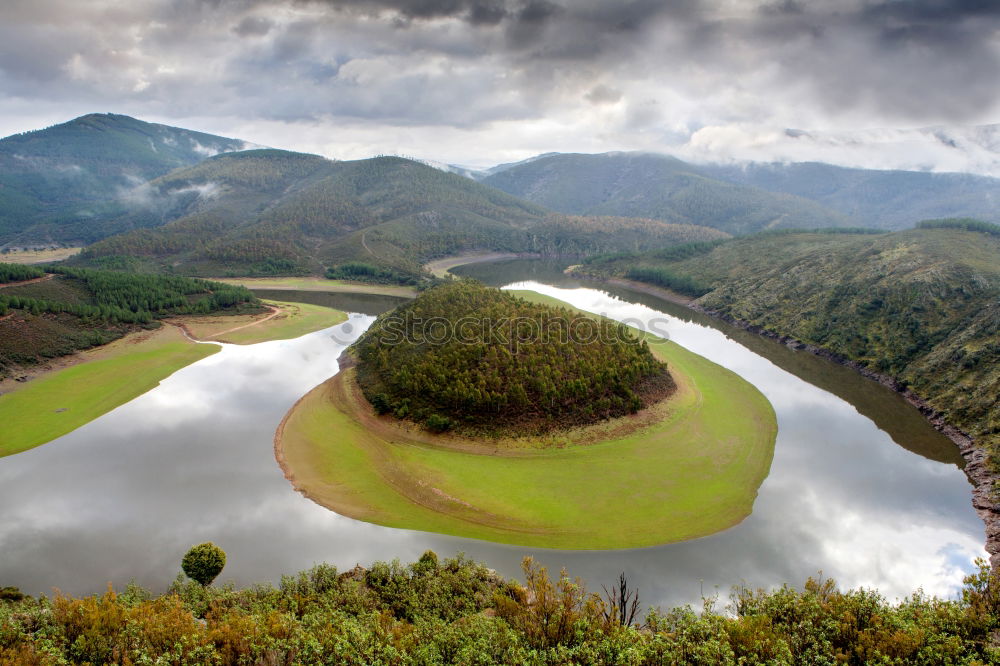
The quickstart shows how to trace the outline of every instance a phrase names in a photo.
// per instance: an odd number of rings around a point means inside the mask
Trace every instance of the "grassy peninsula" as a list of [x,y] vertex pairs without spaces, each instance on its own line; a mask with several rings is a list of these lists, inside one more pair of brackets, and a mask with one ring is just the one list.
[[[623,412],[603,414],[600,422],[561,421],[565,412],[548,412],[540,404],[531,431],[537,433],[538,417],[576,425],[527,436],[523,422],[515,422],[521,435],[492,433],[474,421],[476,435],[431,432],[426,426],[388,412],[378,416],[356,378],[362,368],[348,368],[303,397],[286,417],[275,436],[276,452],[293,484],[314,500],[341,514],[375,523],[523,545],[573,549],[609,549],[643,547],[707,535],[738,523],[750,513],[758,488],[769,471],[777,425],[769,402],[751,385],[725,369],[670,342],[648,336],[635,346],[635,354],[650,353],[658,364],[667,363],[674,388],[670,397],[631,412],[623,398]],[[441,400],[434,413],[463,424],[462,417],[441,409],[448,406],[448,386],[435,393],[420,391]],[[364,348],[386,332],[376,332],[358,342],[362,358],[385,350]],[[534,304],[551,308],[559,302],[538,296]],[[409,410],[427,409],[427,402],[410,401]],[[521,302],[506,294],[500,302]]]

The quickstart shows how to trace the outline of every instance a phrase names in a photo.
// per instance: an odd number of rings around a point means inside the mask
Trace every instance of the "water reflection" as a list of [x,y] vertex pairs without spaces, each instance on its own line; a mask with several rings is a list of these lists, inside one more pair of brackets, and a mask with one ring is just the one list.
[[[695,541],[634,551],[580,552],[541,551],[375,526],[338,516],[294,493],[273,460],[272,437],[277,423],[298,397],[336,371],[343,340],[359,334],[373,319],[357,313],[346,324],[296,339],[243,347],[226,345],[221,352],[174,374],[152,391],[51,444],[0,460],[0,585],[17,585],[31,593],[48,593],[53,586],[72,593],[99,592],[109,580],[120,585],[132,579],[160,591],[178,571],[181,555],[192,544],[212,539],[230,554],[222,579],[244,584],[275,579],[324,560],[344,568],[396,557],[409,562],[429,547],[446,556],[462,551],[508,575],[518,575],[520,558],[529,553],[554,570],[564,566],[596,588],[624,570],[641,589],[644,604],[683,603],[743,581],[753,585],[798,584],[821,569],[846,585],[874,585],[890,596],[906,595],[921,584],[929,593],[952,594],[974,557],[982,554],[982,526],[970,507],[968,482],[956,467],[911,454],[846,401],[800,379],[713,328],[669,316],[671,339],[745,376],[770,398],[778,414],[779,432],[772,472],[761,488],[752,516],[735,528]],[[534,283],[523,285],[618,319],[658,316],[657,310],[588,289],[565,290]]]

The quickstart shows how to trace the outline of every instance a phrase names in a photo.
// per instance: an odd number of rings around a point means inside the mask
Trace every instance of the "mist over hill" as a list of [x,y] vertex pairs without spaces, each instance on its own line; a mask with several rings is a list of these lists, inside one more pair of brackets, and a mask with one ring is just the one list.
[[178,168],[195,164],[212,155],[243,149],[248,145],[242,141],[138,120],[127,116],[110,114],[91,114],[51,127],[0,139],[0,245],[89,243],[122,229],[104,224],[104,220],[129,210],[134,204],[134,191],[144,183]]

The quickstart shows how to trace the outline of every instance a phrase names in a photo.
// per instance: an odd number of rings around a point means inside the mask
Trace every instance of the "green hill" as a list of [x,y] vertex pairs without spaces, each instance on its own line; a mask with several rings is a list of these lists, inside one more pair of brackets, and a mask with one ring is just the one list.
[[576,314],[564,308],[530,302],[505,292],[465,280],[437,286],[378,320],[352,348],[359,358],[358,379],[365,395],[379,413],[393,413],[399,418],[409,418],[438,431],[454,427],[475,432],[508,430],[538,432],[584,424],[633,413],[670,393],[675,387],[665,365],[654,358],[646,342],[638,340],[624,325]]
[[26,246],[42,244],[78,244],[91,242],[127,228],[107,222],[142,202],[146,195],[143,183],[180,167],[191,165],[217,153],[244,149],[242,141],[141,121],[126,116],[110,114],[91,114],[46,129],[10,136],[0,140],[0,246]]
[[[726,237],[718,231],[652,220],[596,219],[554,215],[540,207],[468,179],[401,158],[385,157],[337,163],[317,156],[273,150],[255,150],[217,156],[192,167],[178,170],[149,183],[149,199],[158,203],[116,221],[123,226],[147,227],[106,239],[87,248],[79,260],[95,265],[130,264],[194,274],[271,274],[322,273],[326,268],[362,262],[405,276],[420,276],[422,263],[434,258],[470,250],[586,254]],[[152,229],[155,216],[167,216],[166,223]],[[139,257],[138,264],[122,257]]]
[[996,398],[1000,393],[1000,235],[1000,228],[979,223],[985,231],[970,231],[968,222],[956,221],[887,234],[763,234],[715,244],[703,244],[686,254],[677,248],[635,256],[593,261],[581,270],[592,275],[626,277],[669,287],[672,279],[682,288],[693,284],[698,306],[822,348],[858,362],[863,367],[895,378],[927,400],[945,419],[1000,451],[1000,414],[996,409]]
[[508,166],[483,178],[481,182],[559,212],[580,215],[606,215],[651,218],[669,222],[710,226],[732,234],[744,234],[770,228],[810,228],[848,225],[844,216],[807,199],[726,182],[707,176],[695,166],[668,156],[642,153],[607,153],[598,155],[576,154],[555,154]]

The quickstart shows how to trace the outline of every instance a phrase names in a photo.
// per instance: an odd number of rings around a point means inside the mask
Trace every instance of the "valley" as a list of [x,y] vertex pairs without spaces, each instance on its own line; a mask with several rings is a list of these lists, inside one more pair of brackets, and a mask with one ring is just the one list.
[[[954,595],[979,556],[996,553],[996,418],[1000,236],[992,223],[966,218],[904,221],[874,204],[851,212],[844,205],[861,187],[928,188],[923,177],[759,166],[740,173],[646,154],[555,155],[461,176],[398,156],[342,161],[215,138],[219,153],[107,161],[104,187],[49,185],[46,202],[14,227],[0,227],[0,247],[66,247],[5,254],[20,263],[0,264],[0,418],[6,426],[0,435],[0,540],[11,546],[2,575],[34,594],[55,583],[85,595],[96,591],[66,564],[68,557],[98,578],[122,581],[101,553],[107,544],[132,575],[155,587],[174,563],[168,555],[189,539],[193,512],[204,518],[201,535],[227,544],[240,585],[327,559],[414,558],[427,548],[484,558],[509,577],[523,553],[599,580],[609,551],[661,605],[696,602],[692,579],[733,586],[734,568],[771,587],[810,576],[817,562],[848,586],[871,585],[900,596],[919,584],[935,595]],[[428,348],[429,329],[410,330],[413,348],[384,345],[390,311],[443,321],[480,316],[545,320],[555,312],[633,336],[637,348],[548,344],[503,355],[495,344]],[[17,145],[57,160],[131,150],[129,136],[188,141],[184,132],[115,116],[87,117]],[[64,554],[54,550],[68,524],[54,519],[26,535],[45,484],[60,486],[47,505],[82,529]],[[934,194],[949,211],[981,210],[947,203],[972,188],[986,197],[991,181],[942,177]],[[96,124],[116,138],[104,148],[72,137]],[[806,182],[820,173],[833,179],[839,191],[822,196]],[[96,482],[107,496],[92,511],[83,499]],[[149,559],[134,539],[157,544],[163,554]],[[500,293],[461,279],[466,274],[505,289]],[[9,196],[29,180],[2,180]],[[252,516],[241,509],[249,500],[262,507]],[[971,504],[966,474],[977,484]]]

